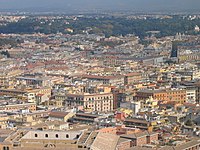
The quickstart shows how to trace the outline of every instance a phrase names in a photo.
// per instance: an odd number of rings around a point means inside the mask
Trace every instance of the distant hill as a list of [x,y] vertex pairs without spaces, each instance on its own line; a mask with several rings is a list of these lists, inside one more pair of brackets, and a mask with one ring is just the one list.
[[139,12],[137,11],[144,12],[197,12],[199,11],[200,1],[198,0],[0,0],[0,11],[24,11],[37,12],[52,11],[57,12],[55,11],[69,12],[67,13],[74,12],[79,12],[86,11],[90,12],[101,11],[130,11]]

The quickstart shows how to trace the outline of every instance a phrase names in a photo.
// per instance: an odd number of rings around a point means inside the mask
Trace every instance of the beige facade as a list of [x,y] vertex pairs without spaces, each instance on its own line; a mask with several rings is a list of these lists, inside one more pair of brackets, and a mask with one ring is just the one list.
[[45,101],[48,100],[51,95],[51,88],[45,87],[46,88],[34,89],[27,90],[26,97],[27,95],[28,102],[35,103],[39,104],[40,103]]
[[0,112],[7,111],[17,111],[21,109],[27,109],[31,111],[36,111],[36,104],[32,103],[26,103],[24,104],[20,104],[10,105],[0,106]]
[[126,74],[124,80],[124,84],[134,84],[132,83],[137,82],[141,80],[142,80],[142,75],[139,73],[128,73],[130,74]]
[[[78,149],[78,145],[77,142],[82,134],[82,132],[78,131],[63,132],[53,131],[20,131],[17,132],[12,134],[12,136],[10,136],[7,138],[5,140],[1,145],[0,143],[0,150],[8,147],[9,149],[7,150],[13,150],[24,149],[28,150],[29,149],[40,150],[47,149],[45,150],[52,149],[65,149],[69,150]],[[17,138],[20,139],[20,142],[14,142],[17,140],[13,140],[13,138]],[[15,144],[10,145],[13,141]]]
[[113,111],[113,105],[114,101],[113,94],[111,93],[106,93],[100,94],[96,93],[98,94],[67,94],[66,96],[66,100],[65,100],[67,105],[70,106],[78,106],[82,105],[86,111],[91,111],[108,112]]
[[13,79],[17,76],[21,75],[23,72],[24,71],[18,70],[10,70],[12,71],[1,72],[0,75],[0,85],[3,86],[12,86],[8,83],[11,83],[9,82],[14,80]]

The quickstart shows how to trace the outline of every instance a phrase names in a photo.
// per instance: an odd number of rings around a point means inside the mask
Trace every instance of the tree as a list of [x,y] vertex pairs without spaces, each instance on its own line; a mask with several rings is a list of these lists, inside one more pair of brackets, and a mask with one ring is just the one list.
[[185,125],[189,126],[193,126],[194,123],[193,122],[191,119],[188,119],[185,123]]
[[7,51],[2,51],[1,54],[7,56],[7,58],[10,58],[10,55],[8,51],[6,50]]

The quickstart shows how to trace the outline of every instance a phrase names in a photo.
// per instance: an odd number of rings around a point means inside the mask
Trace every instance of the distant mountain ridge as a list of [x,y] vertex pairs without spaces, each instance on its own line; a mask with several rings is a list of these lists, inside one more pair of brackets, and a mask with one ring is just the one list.
[[198,0],[0,0],[0,11],[19,11],[40,12],[51,11],[74,12],[89,11],[87,12],[102,11],[116,11],[120,10],[121,11],[150,12],[163,12],[161,11],[168,12],[199,12],[200,1]]

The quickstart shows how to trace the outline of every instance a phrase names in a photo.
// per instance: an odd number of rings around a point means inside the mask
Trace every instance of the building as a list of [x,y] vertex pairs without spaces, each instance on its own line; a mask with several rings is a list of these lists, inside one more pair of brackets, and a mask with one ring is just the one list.
[[186,87],[186,102],[191,103],[196,103],[196,90],[198,90],[194,87],[191,86],[189,87],[190,86]]
[[16,78],[19,83],[22,83],[28,86],[38,86],[36,87],[50,86],[50,84],[48,80],[48,78],[42,78],[28,77],[18,77]]
[[135,102],[131,102],[131,110],[132,110],[134,115],[135,115],[140,111],[141,107],[141,102],[139,101]]
[[158,109],[158,101],[154,99],[151,97],[143,101],[141,101],[141,108],[148,109]]
[[9,89],[0,89],[0,95],[16,96],[23,95],[27,92],[23,90]]
[[129,139],[119,137],[121,138],[118,140],[118,144],[117,145],[116,150],[126,150],[130,148],[131,146],[131,140]]
[[195,32],[199,32],[200,30],[199,26],[197,24],[194,29]]
[[152,56],[148,56],[150,57],[141,58],[142,63],[145,65],[158,65],[163,63],[164,61],[163,57],[161,56],[156,56],[158,57]]
[[70,149],[78,148],[78,146],[76,143],[76,142],[80,137],[82,134],[82,132],[78,131],[75,132],[71,131],[66,132],[46,131],[28,131],[21,139],[21,147],[28,149],[34,147],[38,149],[45,148],[58,148],[62,149],[63,147],[67,147],[68,149],[72,148]]
[[112,93],[100,93],[88,94],[84,93],[86,94],[67,94],[64,101],[65,101],[66,105],[69,106],[73,107],[80,106],[84,106],[84,110],[91,112],[95,111],[102,112],[108,112],[113,111],[114,107],[114,97]]
[[25,96],[27,97],[28,101],[29,102],[33,103],[40,104],[45,101],[48,100],[49,100],[49,99],[51,95],[51,88],[45,87],[41,88],[35,89],[30,89],[26,90],[26,92]]
[[0,112],[4,112],[5,111],[10,112],[22,110],[36,111],[36,104],[34,103],[26,103],[24,104],[20,104],[6,105],[1,105],[0,108]]
[[105,133],[99,133],[98,135],[91,146],[91,150],[95,150],[99,149],[104,150],[112,150],[116,148],[119,138],[119,136],[111,134]]
[[124,83],[125,85],[130,84],[132,84],[141,80],[142,80],[142,76],[141,73],[134,72],[136,73],[129,73],[125,75],[124,79]]
[[179,42],[175,41],[173,42],[172,43],[172,49],[171,54],[171,58],[177,58],[178,56],[178,43]]
[[138,146],[142,146],[148,144],[150,144],[155,141],[158,141],[158,133],[150,132],[146,131],[144,132],[140,132],[132,134],[126,135],[121,135],[120,137],[131,140],[131,147]]
[[127,135],[132,134],[136,133],[141,132],[141,130],[137,128],[133,128],[125,127],[123,124],[122,126],[110,127],[108,127],[97,130],[97,132],[108,133],[113,134],[120,135],[129,134]]
[[[8,86],[9,85],[9,81],[13,81],[11,80],[15,79],[15,77],[20,75],[24,72],[21,70],[9,70],[5,72],[1,72],[0,75],[0,85],[3,86]],[[2,61],[1,63],[3,63]]]
[[198,83],[195,83],[196,91],[196,103],[199,104],[200,102],[200,82],[196,82]]
[[49,120],[52,121],[64,121],[65,122],[69,119],[74,115],[73,113],[63,112],[50,112],[49,116]]
[[76,113],[74,117],[72,119],[73,122],[76,123],[80,123],[91,124],[95,123],[100,116],[95,114],[87,113]]
[[191,140],[187,141],[185,141],[181,144],[174,146],[164,146],[163,148],[157,149],[160,150],[199,150],[200,146],[200,143],[199,138],[192,138]]
[[188,61],[199,61],[200,59],[200,53],[194,53],[190,54],[180,54],[178,58],[180,64],[181,63]]
[[138,100],[144,99],[143,100],[150,98],[148,97],[151,97],[156,100],[163,101],[173,101],[177,103],[181,103],[181,104],[185,102],[186,102],[186,90],[184,89],[174,89],[158,90],[152,90],[147,89],[143,90],[139,90],[136,94],[135,98]]
[[124,76],[122,75],[112,76],[108,76],[92,75],[82,75],[81,77],[82,79],[86,79],[91,82],[95,82],[100,84],[109,85],[124,85]]
[[151,132],[153,130],[153,126],[152,126],[150,121],[147,121],[143,119],[135,118],[126,118],[124,122],[124,125],[127,127],[138,128],[142,130],[146,130]]
[[59,131],[48,131],[30,130],[32,131],[26,130],[18,130],[13,132],[11,133],[13,134],[8,134],[4,137],[1,139],[0,146],[0,150],[28,150],[26,149],[33,150],[47,150],[51,149],[58,150],[89,150],[87,149],[96,150],[125,150],[126,148],[130,148],[130,146],[131,140],[121,138],[117,135],[106,133],[91,131],[67,131],[63,132]]

